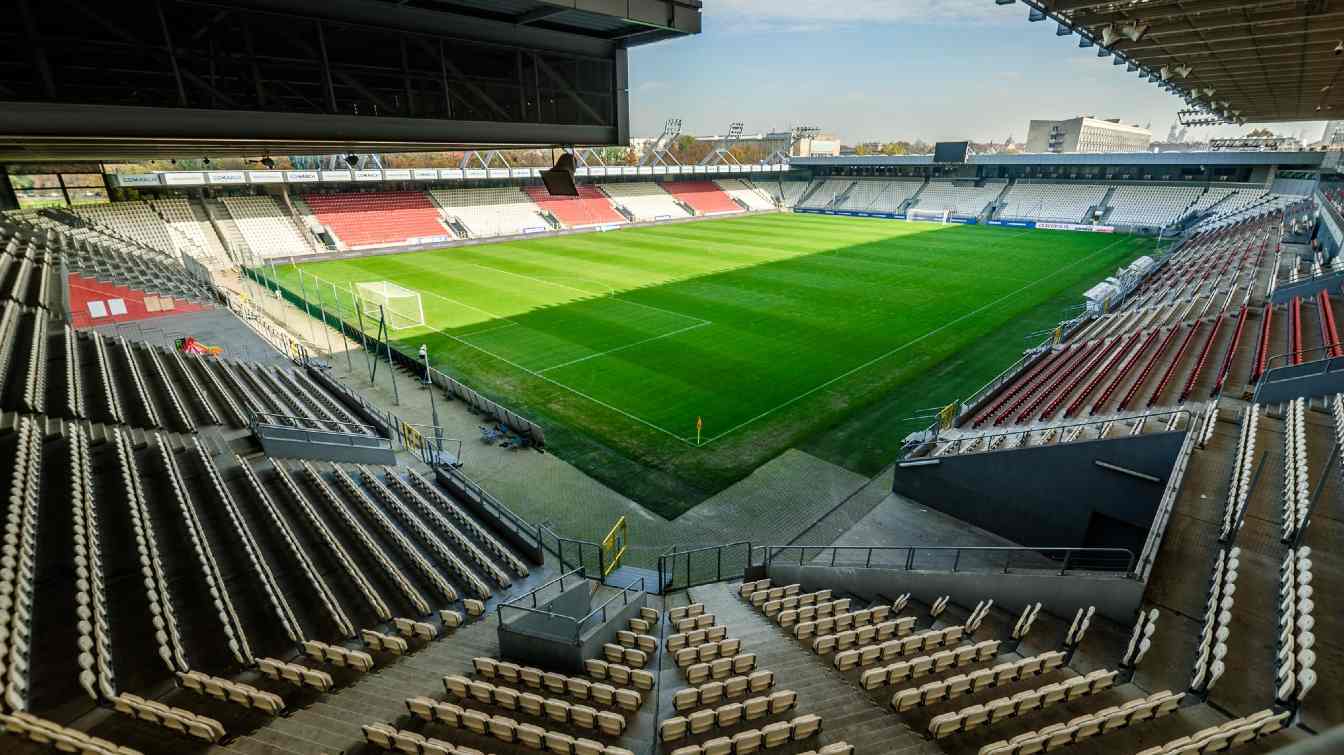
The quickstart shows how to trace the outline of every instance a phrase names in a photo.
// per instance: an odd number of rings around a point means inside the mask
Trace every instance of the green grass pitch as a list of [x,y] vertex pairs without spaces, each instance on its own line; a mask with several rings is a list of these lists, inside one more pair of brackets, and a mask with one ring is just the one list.
[[[537,239],[283,267],[279,281],[293,291],[313,290],[315,277],[342,291],[358,281],[388,281],[421,292],[427,326],[393,332],[395,345],[410,353],[427,343],[435,366],[544,424],[553,451],[666,516],[673,516],[782,451],[851,420],[879,401],[891,417],[965,396],[1021,354],[1023,333],[1004,341],[1013,321],[1052,303],[1046,322],[1057,321],[1062,300],[1076,306],[1079,292],[1149,248],[1152,242],[1124,236],[949,225],[799,214],[775,214]],[[894,392],[959,352],[967,368],[937,385],[939,391],[890,399]],[[895,448],[912,427],[888,422],[841,442]],[[976,349],[987,351],[986,365],[975,359]],[[704,421],[697,441],[696,417]]]

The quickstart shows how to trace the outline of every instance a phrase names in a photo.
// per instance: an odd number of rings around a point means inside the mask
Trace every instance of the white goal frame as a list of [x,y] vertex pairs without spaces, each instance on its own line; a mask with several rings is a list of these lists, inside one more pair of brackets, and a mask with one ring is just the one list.
[[422,298],[418,292],[389,281],[372,281],[355,283],[354,290],[356,305],[364,316],[377,321],[380,316],[380,306],[384,315],[388,330],[402,330],[425,325],[425,319]]
[[926,222],[938,222],[947,224],[952,213],[950,209],[935,210],[927,209],[912,209],[907,210],[906,215],[907,222],[923,221]]

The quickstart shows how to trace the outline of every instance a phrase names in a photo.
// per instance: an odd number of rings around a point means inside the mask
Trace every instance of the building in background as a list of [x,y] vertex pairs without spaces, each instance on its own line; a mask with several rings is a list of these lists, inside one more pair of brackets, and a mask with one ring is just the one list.
[[1079,116],[1068,120],[1032,120],[1029,125],[1026,152],[1031,153],[1098,153],[1147,151],[1152,141],[1151,130],[1135,125],[1125,125],[1118,119],[1100,119],[1089,116]]

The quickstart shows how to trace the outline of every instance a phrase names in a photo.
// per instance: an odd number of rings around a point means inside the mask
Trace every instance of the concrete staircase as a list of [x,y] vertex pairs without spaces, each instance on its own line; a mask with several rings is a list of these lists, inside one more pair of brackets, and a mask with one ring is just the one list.
[[877,753],[890,754],[921,751],[929,746],[925,737],[913,731],[893,713],[877,704],[863,691],[830,665],[828,657],[816,656],[784,630],[737,596],[737,583],[709,585],[690,589],[691,602],[704,602],[707,613],[715,614],[717,623],[729,626],[729,636],[742,639],[744,651],[758,655],[758,668],[773,671],[776,676],[776,689],[790,689],[798,693],[797,715],[812,713],[822,717],[822,733],[818,739],[803,750],[841,740],[853,745],[858,753]]

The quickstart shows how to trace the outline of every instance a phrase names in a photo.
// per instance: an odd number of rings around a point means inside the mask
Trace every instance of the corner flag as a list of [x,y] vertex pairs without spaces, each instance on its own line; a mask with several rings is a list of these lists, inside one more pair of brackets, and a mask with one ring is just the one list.
[[703,421],[701,417],[697,415],[696,421],[697,441],[697,445],[699,445],[701,440],[701,434],[703,426]]

